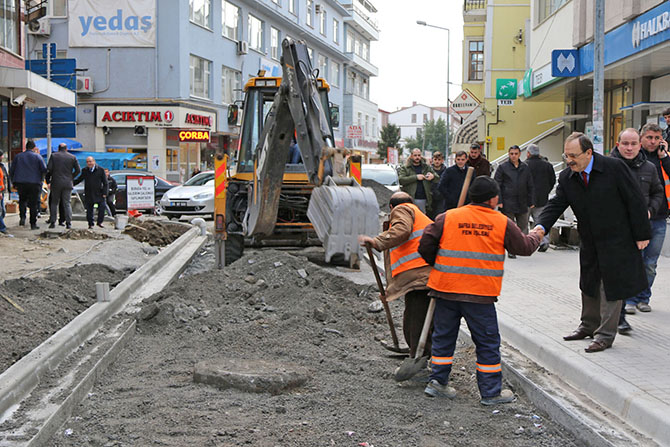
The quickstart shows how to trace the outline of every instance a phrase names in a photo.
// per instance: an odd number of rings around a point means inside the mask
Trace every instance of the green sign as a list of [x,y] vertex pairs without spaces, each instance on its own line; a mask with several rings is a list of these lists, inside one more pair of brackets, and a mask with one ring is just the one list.
[[517,99],[517,79],[496,79],[496,99]]
[[527,98],[532,96],[532,69],[529,68],[525,73],[522,81],[523,83],[523,95]]

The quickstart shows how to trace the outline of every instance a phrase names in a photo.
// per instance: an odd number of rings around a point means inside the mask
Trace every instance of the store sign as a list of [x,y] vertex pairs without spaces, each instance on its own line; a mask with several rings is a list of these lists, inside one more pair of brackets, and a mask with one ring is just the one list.
[[200,125],[210,127],[212,126],[212,120],[211,116],[199,115],[195,114],[187,113],[185,119],[185,123],[187,124]]
[[103,114],[102,121],[107,123],[112,122],[138,122],[142,123],[159,122],[163,122],[168,123],[172,121],[173,114],[169,111],[162,113],[159,111],[122,111],[118,110],[116,111],[107,111]]
[[180,142],[210,142],[210,131],[203,131],[199,130],[195,131],[183,130],[178,133],[178,138]]
[[480,103],[469,90],[465,89],[458,96],[452,103],[452,109],[459,115],[464,118],[470,115],[480,104]]
[[496,99],[508,99],[512,100],[516,99],[517,95],[517,79],[496,79]]
[[347,127],[346,136],[346,138],[353,139],[362,139],[363,134],[362,127],[360,126],[351,125]]
[[127,175],[126,180],[127,209],[153,209],[155,206],[155,180],[153,175]]
[[506,99],[499,99],[497,102],[498,106],[513,106],[514,104],[514,100]]
[[101,127],[132,127],[140,125],[152,128],[185,128],[189,129],[201,127],[213,132],[216,128],[216,113],[176,106],[169,107],[161,106],[96,106],[96,126]]
[[69,47],[156,47],[156,0],[116,0],[112,2],[108,0],[69,0],[69,17]]

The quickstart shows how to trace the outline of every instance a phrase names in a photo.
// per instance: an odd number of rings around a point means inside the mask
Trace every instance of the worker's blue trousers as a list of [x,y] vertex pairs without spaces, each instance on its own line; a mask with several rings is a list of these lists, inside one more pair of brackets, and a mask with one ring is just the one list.
[[437,298],[436,303],[433,323],[431,373],[430,379],[434,379],[443,385],[447,385],[451,369],[461,318],[465,318],[468,327],[473,341],[476,346],[476,372],[480,394],[483,399],[497,396],[501,393],[502,381],[500,350],[500,338],[495,305],[453,301]]

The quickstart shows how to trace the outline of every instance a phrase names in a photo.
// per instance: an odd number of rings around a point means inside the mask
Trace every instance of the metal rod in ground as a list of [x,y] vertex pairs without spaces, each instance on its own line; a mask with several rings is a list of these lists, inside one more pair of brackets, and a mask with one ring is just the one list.
[[215,244],[216,263],[217,269],[222,270],[225,265],[225,241],[222,239],[217,237]]

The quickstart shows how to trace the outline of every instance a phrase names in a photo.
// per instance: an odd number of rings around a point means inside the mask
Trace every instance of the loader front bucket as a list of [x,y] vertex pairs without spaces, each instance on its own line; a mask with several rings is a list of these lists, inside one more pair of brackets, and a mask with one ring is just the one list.
[[379,209],[377,199],[372,189],[360,186],[352,179],[339,179],[335,181],[332,177],[328,177],[321,186],[313,189],[309,204],[307,214],[325,250],[325,261],[329,263],[334,256],[353,265],[361,258],[363,248],[358,245],[357,239],[360,234],[375,236],[379,231]]

